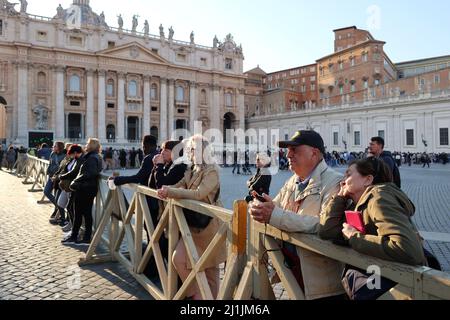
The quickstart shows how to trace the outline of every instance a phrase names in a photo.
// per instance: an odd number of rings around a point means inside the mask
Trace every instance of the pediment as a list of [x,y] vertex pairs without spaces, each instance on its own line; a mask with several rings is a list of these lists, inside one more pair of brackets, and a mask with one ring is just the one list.
[[97,56],[98,55],[110,58],[115,58],[131,60],[148,63],[161,64],[168,64],[168,62],[157,54],[148,49],[137,42],[134,42],[129,44],[97,52]]

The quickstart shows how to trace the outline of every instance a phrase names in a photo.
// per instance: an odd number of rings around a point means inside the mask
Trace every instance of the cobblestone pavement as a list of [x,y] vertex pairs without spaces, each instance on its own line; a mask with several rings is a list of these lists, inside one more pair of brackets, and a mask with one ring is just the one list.
[[[77,263],[83,252],[79,248],[62,246],[60,242],[62,235],[60,228],[49,225],[48,219],[52,209],[50,205],[37,205],[36,201],[41,199],[42,193],[27,193],[28,186],[24,186],[19,178],[0,171],[0,200],[3,205],[0,209],[0,300],[17,299],[47,300],[60,299],[152,299],[119,263],[110,263],[78,269]],[[403,189],[415,203],[417,210],[414,220],[424,236],[428,240],[426,245],[438,258],[446,271],[450,271],[450,166],[434,166],[429,170],[415,166],[401,168]],[[233,175],[230,168],[221,170],[222,198],[226,207],[231,209],[234,199],[243,198],[246,193],[246,181],[249,176]],[[271,191],[274,195],[290,176],[290,172],[279,172],[273,179]],[[276,286],[275,291],[277,298],[286,299],[287,297],[281,286]],[[336,171],[344,172],[346,168],[342,167]],[[132,170],[125,174],[133,174]]]
[[49,225],[48,220],[52,210],[51,205],[37,205],[36,201],[41,199],[42,193],[28,193],[27,189],[31,186],[24,186],[18,178],[1,171],[0,176],[0,229],[0,300],[52,300],[56,299],[63,300],[73,299],[94,300],[105,300],[118,299],[123,300],[152,299],[147,293],[119,263],[110,263],[78,268],[77,262],[83,255],[85,248],[67,247],[60,244],[63,234],[60,227]]

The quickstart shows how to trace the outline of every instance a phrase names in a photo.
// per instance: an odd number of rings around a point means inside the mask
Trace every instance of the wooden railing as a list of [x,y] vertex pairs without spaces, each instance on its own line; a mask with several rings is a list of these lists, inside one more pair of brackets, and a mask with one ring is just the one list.
[[270,283],[267,269],[262,255],[267,254],[277,272],[282,284],[290,299],[305,300],[305,294],[298,284],[291,270],[284,265],[284,258],[280,250],[279,242],[284,241],[304,249],[367,271],[369,266],[376,266],[380,268],[380,275],[399,284],[382,296],[379,300],[421,300],[450,299],[450,274],[434,270],[427,267],[419,266],[415,267],[383,260],[358,253],[350,248],[337,246],[328,241],[323,241],[316,236],[296,233],[287,233],[267,225],[252,221],[250,225],[248,262],[239,286],[239,299],[247,299],[251,297],[264,300],[274,298],[273,288]]
[[[212,257],[217,248],[226,243],[228,250],[228,259],[225,265],[225,272],[224,279],[219,288],[218,299],[231,299],[238,283],[239,273],[244,267],[240,261],[245,261],[245,239],[238,236],[245,236],[245,226],[239,223],[246,215],[246,203],[237,202],[233,211],[205,204],[197,201],[181,200],[164,201],[159,199],[156,191],[145,187],[133,185],[134,193],[127,209],[124,189],[120,187],[113,191],[104,189],[107,177],[103,177],[97,198],[95,221],[96,231],[85,258],[80,261],[80,265],[85,265],[110,261],[117,261],[122,264],[135,279],[156,299],[165,300],[176,300],[185,298],[186,292],[190,285],[196,283],[203,298],[209,300],[215,299],[207,280],[205,272],[205,267]],[[221,222],[221,226],[204,253],[200,256],[195,245],[183,212],[183,207],[217,219]],[[180,235],[185,245],[192,271],[182,286],[178,289],[178,277],[171,258],[180,239]],[[153,225],[150,210],[147,204],[147,197],[158,199],[164,210],[157,226]],[[160,286],[144,275],[144,271],[152,256],[154,257],[159,274]],[[167,234],[169,246],[168,256],[162,256],[159,239]],[[150,241],[143,253],[143,244],[144,224],[149,234]],[[103,254],[95,254],[96,250],[102,242],[106,247],[108,252]],[[122,251],[126,243],[126,252]]]
[[[247,204],[242,201],[235,202],[233,211],[190,200],[179,200],[159,201],[165,208],[157,226],[153,225],[146,197],[158,198],[156,191],[142,186],[131,185],[111,191],[107,186],[107,176],[102,176],[94,212],[94,221],[95,235],[85,257],[79,265],[116,261],[122,264],[135,279],[156,299],[183,299],[189,285],[196,282],[204,299],[214,299],[206,278],[204,267],[216,249],[225,241],[228,248],[228,256],[217,299],[234,299],[238,300],[257,299],[275,299],[273,287],[270,283],[268,271],[263,258],[267,254],[282,283],[290,299],[305,299],[305,295],[291,271],[284,264],[284,258],[279,248],[279,241],[284,241],[307,250],[364,270],[371,266],[379,266],[382,276],[399,284],[379,299],[401,300],[418,299],[450,299],[450,274],[419,266],[415,267],[383,260],[360,254],[349,248],[337,246],[316,236],[296,233],[287,233],[270,226],[258,223],[247,217]],[[189,228],[183,213],[183,207],[219,219],[223,224],[201,257],[196,248]],[[192,266],[192,272],[180,288],[176,285],[178,278],[171,258],[181,234]],[[24,182],[34,184],[30,191],[35,191],[45,186],[47,161],[28,156],[26,167],[26,178]],[[152,255],[155,259],[161,284],[154,283],[143,274],[146,266]],[[158,240],[167,233],[169,244],[168,256],[163,258]],[[143,241],[144,223],[151,237],[145,252],[143,252]],[[96,254],[96,250],[102,242],[107,249],[107,253]],[[127,209],[125,192],[133,196]]]

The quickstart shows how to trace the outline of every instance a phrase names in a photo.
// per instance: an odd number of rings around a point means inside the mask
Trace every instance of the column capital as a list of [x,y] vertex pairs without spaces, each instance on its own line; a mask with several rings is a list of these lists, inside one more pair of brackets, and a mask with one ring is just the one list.
[[194,81],[191,81],[190,83],[190,87],[196,89],[198,87],[198,83]]
[[160,82],[162,83],[166,83],[168,79],[165,77],[160,77]]
[[152,76],[148,74],[144,74],[143,76],[143,80],[146,82],[147,82],[151,81],[152,77]]
[[117,75],[119,79],[125,79],[127,74],[124,72],[117,72]]
[[239,88],[237,89],[239,94],[245,94],[246,91],[245,88]]
[[221,88],[221,86],[217,84],[211,84],[210,87],[214,90],[220,90]]
[[105,77],[107,73],[107,71],[103,69],[99,69],[97,72],[99,77],[100,76]]
[[54,70],[57,72],[65,72],[66,68],[64,65],[56,65],[55,67],[54,65]]
[[94,75],[95,71],[94,69],[86,69],[86,72],[85,72],[88,77],[92,77]]
[[169,85],[174,85],[175,83],[175,79],[171,78],[172,79],[168,79]]

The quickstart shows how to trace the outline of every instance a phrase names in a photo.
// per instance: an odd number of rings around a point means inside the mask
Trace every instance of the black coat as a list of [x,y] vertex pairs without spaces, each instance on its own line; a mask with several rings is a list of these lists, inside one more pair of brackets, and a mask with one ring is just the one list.
[[70,189],[75,192],[81,192],[88,195],[93,196],[97,194],[99,179],[100,174],[103,168],[102,160],[100,158],[99,154],[95,152],[91,152],[81,157],[81,164],[78,175],[72,182],[70,186]]
[[173,163],[170,163],[166,165],[161,164],[156,166],[153,170],[150,179],[149,183],[149,187],[155,189],[159,189],[163,186],[171,186],[177,184],[180,180],[184,178],[184,175],[187,169],[187,165],[183,163],[173,165]]
[[249,191],[249,197],[248,195],[246,199],[249,203],[253,198],[251,195],[252,192],[255,191],[260,195],[265,194],[269,195],[272,176],[270,175],[262,175],[263,171],[259,168],[256,173],[247,183]]
[[150,175],[154,167],[153,163],[153,159],[158,153],[155,149],[148,154],[144,159],[140,169],[136,175],[130,176],[116,177],[114,180],[114,184],[118,186],[129,184],[133,184],[131,183],[147,186],[149,182]]

